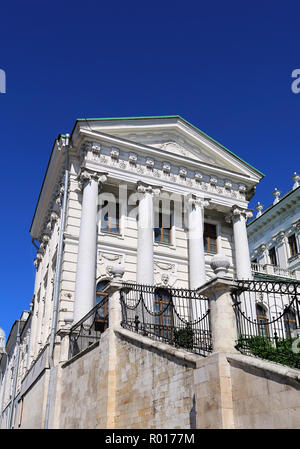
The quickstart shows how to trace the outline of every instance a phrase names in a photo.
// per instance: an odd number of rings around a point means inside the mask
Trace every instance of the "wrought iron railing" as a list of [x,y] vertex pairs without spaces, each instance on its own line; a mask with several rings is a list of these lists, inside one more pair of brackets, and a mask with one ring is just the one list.
[[109,296],[105,296],[95,307],[70,329],[69,340],[69,359],[88,348],[90,346],[100,340],[102,334],[107,328],[109,324],[108,305]]
[[212,350],[212,341],[210,325],[210,312],[208,298],[199,294],[194,290],[170,288],[148,285],[142,285],[131,283],[124,283],[120,293],[122,309],[122,326],[132,331],[169,344],[186,349],[204,356],[208,355]]
[[244,280],[242,281],[236,281],[237,287],[232,293],[236,318],[238,335],[237,348],[244,354],[257,356],[295,367],[300,368],[300,357],[298,345],[300,334],[300,282],[294,281],[289,282],[279,281],[266,281],[262,280],[256,281]]

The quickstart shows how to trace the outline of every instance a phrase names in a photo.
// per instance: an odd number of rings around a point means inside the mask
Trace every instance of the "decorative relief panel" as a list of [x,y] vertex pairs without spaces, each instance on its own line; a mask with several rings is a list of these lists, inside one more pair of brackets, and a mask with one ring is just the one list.
[[177,264],[169,263],[158,261],[154,261],[154,281],[156,285],[167,286],[165,287],[170,287],[174,285],[177,279]]
[[100,277],[107,277],[112,278],[113,276],[111,272],[113,266],[114,266],[118,264],[124,264],[124,257],[123,255],[99,251],[98,253],[97,274],[97,279]]

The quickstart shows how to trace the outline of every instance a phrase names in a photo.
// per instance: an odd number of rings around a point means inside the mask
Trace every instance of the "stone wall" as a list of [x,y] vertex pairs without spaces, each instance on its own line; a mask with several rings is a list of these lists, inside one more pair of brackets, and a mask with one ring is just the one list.
[[159,428],[186,429],[195,428],[194,368],[195,364],[191,362],[182,360],[169,353],[164,353],[158,349],[146,347],[142,342],[129,341],[124,336],[120,336],[117,343],[117,355],[118,365],[116,399],[116,415],[115,422],[116,428]]
[[64,364],[61,380],[62,384],[61,386],[60,409],[59,427],[65,429],[89,429],[106,428],[106,423],[108,364],[107,341],[107,332],[101,340],[100,345],[95,345],[88,351],[70,363]]
[[17,406],[16,421],[15,419],[16,428],[19,427],[22,429],[40,429],[44,427],[44,422],[46,403],[46,395],[49,379],[49,370],[44,370],[40,376],[26,393],[18,404]]
[[[165,428],[178,429],[213,429],[300,428],[300,371],[251,357],[236,354],[215,353],[205,358],[175,348],[120,328],[115,331],[109,329],[103,334],[99,344],[95,344],[83,353],[62,365],[60,373],[60,384],[56,394],[56,400],[52,402],[52,408],[56,402],[56,423],[50,422],[49,428],[57,427],[64,429],[113,428],[128,429],[132,428],[153,429]],[[46,376],[42,376],[24,395],[22,424],[22,428],[42,428],[47,387]]]
[[242,429],[263,429],[267,428],[274,429],[300,429],[300,374],[299,370],[292,369],[261,360],[251,359],[241,356],[233,358],[229,357],[232,385],[232,393],[235,421],[235,428]]

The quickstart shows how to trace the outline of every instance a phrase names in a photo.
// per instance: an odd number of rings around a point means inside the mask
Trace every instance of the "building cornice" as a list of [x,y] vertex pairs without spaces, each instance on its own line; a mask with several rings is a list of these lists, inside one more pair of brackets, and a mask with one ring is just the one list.
[[260,216],[255,218],[247,224],[248,232],[249,237],[252,233],[256,232],[270,222],[276,217],[282,213],[293,204],[298,204],[300,200],[300,186],[295,189],[290,191],[280,199],[278,203],[273,204],[266,209]]
[[257,173],[260,177],[264,177],[265,175],[233,152],[220,143],[215,140],[194,125],[189,122],[185,119],[178,115],[168,115],[166,116],[155,116],[133,117],[128,117],[106,118],[85,118],[77,119],[74,125],[71,135],[72,136],[75,130],[78,123],[83,122],[87,123],[92,121],[101,122],[132,121],[146,121],[155,120],[160,122],[164,122],[172,120],[180,123],[189,128],[197,134],[202,136],[209,140],[213,144],[225,151],[228,155],[232,156],[236,159],[244,164],[253,171]]

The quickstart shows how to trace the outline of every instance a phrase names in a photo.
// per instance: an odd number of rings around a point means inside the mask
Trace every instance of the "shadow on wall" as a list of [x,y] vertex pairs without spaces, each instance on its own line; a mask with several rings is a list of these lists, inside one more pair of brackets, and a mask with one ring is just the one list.
[[192,408],[190,412],[190,429],[196,429],[196,406],[195,395],[193,395],[193,404]]

